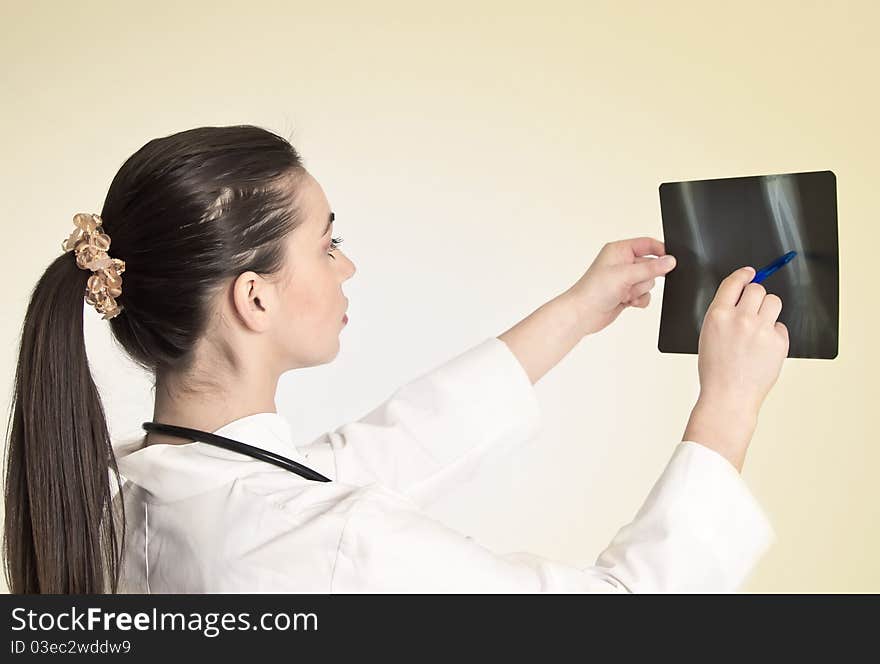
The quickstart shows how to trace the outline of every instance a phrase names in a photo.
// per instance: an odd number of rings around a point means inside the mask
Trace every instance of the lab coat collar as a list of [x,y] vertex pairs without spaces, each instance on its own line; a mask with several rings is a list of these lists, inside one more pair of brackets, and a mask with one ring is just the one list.
[[[204,491],[254,471],[257,463],[261,471],[267,463],[236,452],[201,442],[181,444],[159,444],[144,446],[145,431],[132,430],[120,437],[114,446],[119,471],[123,478],[142,487],[162,500],[174,500]],[[290,425],[283,416],[271,411],[246,416],[228,423],[212,433],[267,450],[303,463],[303,458],[293,442]]]

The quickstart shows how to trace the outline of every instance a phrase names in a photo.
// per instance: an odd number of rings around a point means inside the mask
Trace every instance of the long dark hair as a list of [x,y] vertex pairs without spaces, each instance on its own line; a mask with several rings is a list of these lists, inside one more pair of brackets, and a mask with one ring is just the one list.
[[[100,215],[111,242],[108,254],[125,262],[121,295],[116,299],[123,311],[108,321],[113,335],[132,360],[155,377],[166,371],[186,371],[193,358],[193,348],[209,320],[209,302],[229,280],[245,270],[267,275],[279,272],[285,259],[281,239],[302,222],[295,204],[297,181],[305,171],[300,156],[287,139],[252,125],[195,128],[152,140],[127,159],[113,179]],[[121,486],[104,410],[88,365],[83,330],[85,284],[92,272],[78,268],[73,251],[60,254],[45,271],[32,291],[23,326],[8,427],[4,541],[6,575],[12,593],[96,593],[117,591],[124,543],[124,514],[114,516],[112,484]],[[59,224],[59,243],[73,228],[72,219]]]

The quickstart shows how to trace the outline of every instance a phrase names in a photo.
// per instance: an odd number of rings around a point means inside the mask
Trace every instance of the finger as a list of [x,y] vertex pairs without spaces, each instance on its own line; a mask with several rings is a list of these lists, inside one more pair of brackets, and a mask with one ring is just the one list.
[[622,302],[616,306],[614,310],[609,314],[611,320],[614,320],[623,310],[629,306],[628,303],[624,303]]
[[769,325],[771,325],[775,323],[782,309],[783,304],[781,298],[774,294],[769,294],[765,296],[758,312],[758,316]]
[[652,289],[655,284],[655,279],[652,279],[640,282],[632,286],[630,290],[629,297],[630,301],[636,299]]
[[646,261],[633,263],[624,267],[624,279],[628,285],[633,285],[644,281],[648,281],[659,276],[663,276],[675,267],[676,262],[674,257],[668,255],[661,258],[651,258]]
[[654,238],[648,237],[637,237],[619,241],[612,244],[617,244],[628,249],[633,257],[640,257],[649,255],[662,256],[666,253],[664,243]]
[[733,272],[724,279],[719,286],[711,306],[729,308],[733,308],[739,300],[744,288],[754,278],[755,272],[753,267],[743,267]]
[[650,292],[647,292],[636,298],[633,298],[626,303],[628,307],[629,306],[640,308],[644,308],[647,307],[650,301]]
[[787,328],[785,324],[781,322],[776,322],[775,325],[776,330],[783,336],[785,340],[787,345],[789,344],[789,333]]
[[762,284],[756,283],[748,283],[743,290],[742,296],[739,302],[736,306],[737,309],[752,315],[757,315],[759,310],[766,295],[766,290]]

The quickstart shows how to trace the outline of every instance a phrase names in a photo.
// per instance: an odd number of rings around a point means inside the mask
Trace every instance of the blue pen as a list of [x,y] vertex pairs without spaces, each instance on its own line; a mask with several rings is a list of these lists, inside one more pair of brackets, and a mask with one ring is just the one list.
[[757,271],[755,276],[750,283],[760,283],[776,271],[792,260],[798,253],[792,250],[766,266]]

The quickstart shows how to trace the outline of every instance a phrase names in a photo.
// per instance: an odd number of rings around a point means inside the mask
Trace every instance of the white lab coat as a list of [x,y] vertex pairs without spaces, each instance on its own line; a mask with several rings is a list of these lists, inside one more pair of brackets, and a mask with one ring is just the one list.
[[[301,593],[418,592],[730,592],[736,590],[774,539],[771,525],[734,467],[717,453],[695,442],[681,442],[633,521],[622,528],[592,566],[582,567],[524,552],[499,554],[428,516],[421,508],[475,472],[487,455],[532,438],[540,429],[540,405],[527,374],[505,343],[493,336],[398,389],[387,401],[363,417],[300,446],[294,442],[288,422],[278,413],[260,413],[229,422],[215,433],[288,456],[331,478],[332,482],[313,482],[276,466],[200,442],[143,446],[143,430],[133,431],[115,444],[127,517],[126,540],[120,591],[147,593],[280,592]],[[589,518],[573,506],[572,518]]]

